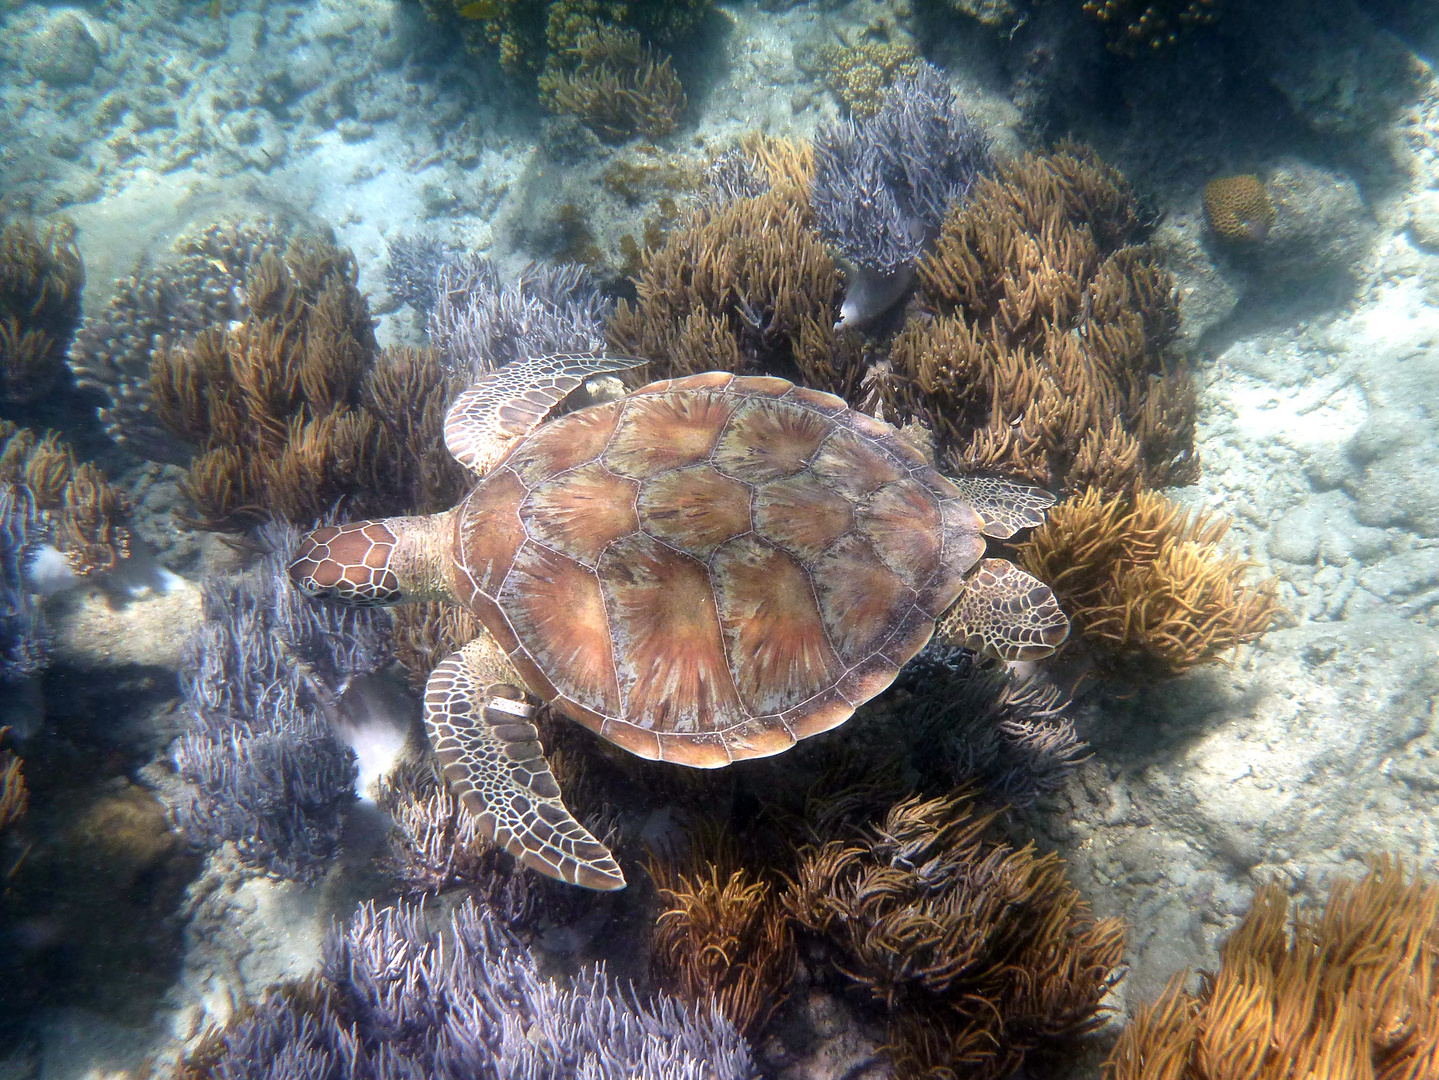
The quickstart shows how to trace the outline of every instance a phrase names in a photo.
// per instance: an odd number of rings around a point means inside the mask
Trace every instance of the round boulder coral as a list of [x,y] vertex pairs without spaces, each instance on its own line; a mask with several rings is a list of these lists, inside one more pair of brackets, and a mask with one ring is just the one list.
[[1225,240],[1235,242],[1260,242],[1266,238],[1276,219],[1275,208],[1260,178],[1251,174],[1214,178],[1203,189],[1203,206],[1206,220],[1211,230]]

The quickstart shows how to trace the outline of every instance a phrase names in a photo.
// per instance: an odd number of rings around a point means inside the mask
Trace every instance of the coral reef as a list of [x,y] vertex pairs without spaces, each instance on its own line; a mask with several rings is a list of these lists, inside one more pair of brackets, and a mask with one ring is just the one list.
[[892,806],[881,825],[802,849],[796,877],[784,894],[784,903],[800,926],[827,942],[837,955],[836,970],[888,1010],[888,1053],[900,1078],[952,1075],[994,1079],[1012,1074],[1032,1050],[1055,1045],[1096,1027],[1103,1020],[1100,1001],[1116,979],[1125,940],[1117,919],[1094,919],[1067,880],[1060,859],[984,838],[993,817],[977,815],[966,797],[959,795],[931,800],[908,798]]
[[1205,218],[1210,229],[1218,236],[1227,241],[1245,243],[1264,241],[1276,219],[1276,210],[1260,178],[1250,173],[1212,179],[1204,186],[1202,199]]
[[1439,1075],[1439,885],[1418,876],[1407,882],[1401,861],[1379,855],[1361,881],[1335,880],[1322,913],[1292,904],[1278,882],[1258,889],[1249,911],[1221,947],[1219,971],[1205,974],[1196,994],[1185,991],[1182,977],[1175,979],[1158,1000],[1137,1010],[1105,1066],[1109,1080],[1211,1080],[1240,1076],[1269,1080],[1291,1077],[1374,1077],[1383,1080],[1412,1080]]
[[0,420],[0,485],[22,486],[73,573],[82,576],[111,569],[129,555],[129,530],[120,523],[131,511],[127,497],[108,484],[97,467],[90,462],[78,463],[70,447],[53,431],[38,439],[32,430]]
[[652,853],[646,865],[662,904],[651,940],[651,970],[657,985],[694,1004],[710,1002],[741,1032],[753,1040],[763,1029],[778,1006],[796,969],[797,954],[776,884],[738,865],[733,846],[718,826],[692,833],[688,852],[681,861]]
[[570,63],[565,66],[551,65],[539,78],[540,99],[552,112],[576,116],[604,140],[619,142],[637,133],[653,140],[669,134],[686,106],[686,97],[668,57],[658,60],[653,50],[645,45],[637,31],[602,25],[584,31],[564,54]]
[[817,133],[814,150],[815,168],[809,194],[819,232],[853,267],[840,317],[846,325],[860,326],[886,312],[905,294],[912,279],[914,261],[938,230],[951,208],[961,203],[978,176],[989,167],[988,140],[965,116],[952,89],[937,68],[923,63],[912,73],[903,73],[886,93],[874,115],[859,122],[847,121]]
[[938,313],[932,320],[911,320],[890,349],[892,374],[881,386],[887,416],[899,424],[917,418],[935,433],[942,459],[957,472],[993,472],[1073,493],[1092,485],[1113,492],[1191,482],[1198,473],[1193,450],[1195,395],[1187,370],[1167,367],[1165,352],[1178,327],[1175,285],[1149,249],[1133,244],[1142,224],[1139,207],[1123,178],[1083,148],[1069,145],[1043,156],[1025,155],[977,181],[967,203],[951,212],[932,253],[920,260],[918,274],[925,301]]
[[187,799],[172,809],[179,829],[198,845],[234,843],[245,861],[278,876],[306,879],[319,874],[338,841],[343,806],[354,798],[355,757],[330,728],[329,719],[351,678],[387,663],[388,618],[382,611],[312,605],[290,587],[284,566],[298,534],[272,526],[262,536],[274,548],[257,569],[233,585],[207,580],[203,587],[204,623],[187,647],[180,684],[191,727],[172,751],[177,771],[188,787]]
[[1107,28],[1109,49],[1124,55],[1135,56],[1145,51],[1155,51],[1176,43],[1181,35],[1199,26],[1213,23],[1219,16],[1222,0],[1084,0],[1083,10]]
[[270,993],[251,1013],[233,1021],[208,1049],[210,1074],[234,1080],[265,1077],[510,1076],[547,1080],[677,1080],[702,1076],[710,1080],[748,1080],[755,1075],[745,1040],[713,1009],[693,1012],[665,996],[646,1006],[612,985],[603,968],[581,971],[564,989],[543,979],[521,944],[483,907],[468,900],[450,912],[444,937],[427,929],[424,908],[404,902],[381,910],[368,902],[326,941],[320,976],[310,984]]
[[879,110],[885,92],[899,75],[914,75],[920,68],[918,55],[912,46],[903,42],[891,43],[864,42],[854,45],[827,44],[818,50],[817,59],[827,85],[843,103],[853,118],[861,120],[871,117]]
[[790,143],[756,142],[717,162],[710,190],[692,206],[661,247],[644,252],[636,282],[637,302],[621,301],[606,331],[611,348],[651,360],[650,375],[662,378],[716,369],[798,375],[804,383],[848,397],[855,393],[862,368],[857,343],[841,340],[832,326],[841,286],[839,272],[813,227],[806,199],[808,155]]
[[46,666],[49,634],[38,599],[31,591],[25,579],[25,567],[39,547],[47,541],[49,530],[36,509],[33,495],[27,486],[6,481],[0,476],[0,684],[35,674]]
[[355,286],[356,270],[352,256],[320,238],[296,238],[281,258],[267,251],[251,269],[246,281],[249,317],[241,324],[204,330],[188,348],[160,347],[150,365],[154,413],[172,433],[197,448],[184,486],[204,529],[236,530],[276,515],[306,525],[329,513],[342,502],[357,515],[433,510],[450,505],[463,487],[463,477],[444,452],[441,437],[444,409],[457,389],[430,350],[390,349],[377,357],[366,301]]
[[102,313],[85,319],[69,351],[68,361],[79,385],[102,393],[109,402],[98,411],[107,432],[118,442],[153,460],[183,465],[189,462],[189,452],[159,420],[151,407],[151,368],[154,357],[168,349],[187,348],[203,330],[245,318],[245,280],[265,254],[277,254],[285,249],[283,230],[268,222],[231,222],[214,224],[176,239],[167,262],[151,272],[140,269],[114,284],[114,294]]
[[1154,491],[1111,497],[1092,489],[1049,509],[1045,523],[1018,546],[1017,563],[1049,583],[1084,640],[1113,660],[1148,660],[1171,672],[1179,672],[1258,638],[1275,623],[1278,613],[1272,582],[1248,586],[1243,580],[1248,564],[1236,556],[1223,554],[1218,545],[1229,523],[1202,513],[1192,515]]
[[1028,807],[1040,796],[1059,790],[1066,776],[1087,757],[1087,747],[1063,712],[1070,704],[1055,686],[1015,675],[1002,663],[986,661],[968,650],[931,643],[903,669],[896,685],[909,695],[904,707],[908,744],[922,748],[924,772],[944,775],[953,783],[979,786],[992,798],[1016,807]]
[[52,389],[65,370],[64,354],[79,321],[84,275],[82,259],[74,241],[74,228],[67,224],[50,225],[41,235],[34,223],[0,219],[0,409],[32,404]]
[[463,386],[515,360],[553,353],[600,353],[604,346],[603,320],[610,310],[583,266],[531,264],[511,283],[505,283],[489,260],[476,258],[456,261],[439,272],[436,301],[427,326],[430,342],[439,352],[444,365]]

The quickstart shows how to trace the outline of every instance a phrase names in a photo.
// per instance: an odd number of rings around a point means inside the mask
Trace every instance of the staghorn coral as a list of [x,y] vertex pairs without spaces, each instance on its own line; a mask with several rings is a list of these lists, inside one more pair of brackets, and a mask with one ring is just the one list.
[[651,971],[658,985],[693,1005],[710,1002],[742,1033],[753,1040],[764,1028],[781,1001],[796,968],[797,954],[775,883],[739,865],[735,850],[718,826],[691,832],[689,849],[683,859],[652,850],[645,866],[663,903],[651,940]]
[[971,651],[932,642],[902,670],[896,686],[909,693],[903,716],[914,733],[906,735],[910,745],[922,748],[923,760],[915,763],[923,775],[938,772],[952,783],[979,785],[989,796],[1012,806],[1027,807],[1042,795],[1058,790],[1069,773],[1086,758],[1087,747],[1064,714],[1070,703],[1056,688],[1032,678],[1020,678],[1001,662],[985,661]]
[[387,617],[379,611],[310,605],[289,586],[285,561],[298,536],[291,530],[272,528],[263,536],[274,549],[254,572],[230,586],[208,579],[202,587],[205,622],[187,645],[180,686],[191,728],[172,749],[177,771],[187,786],[186,798],[172,809],[178,828],[196,845],[211,846],[233,841],[245,862],[282,877],[309,879],[319,874],[338,842],[342,807],[354,798],[355,756],[331,730],[328,718],[353,676],[376,670],[387,661]]
[[74,241],[74,228],[67,223],[51,225],[41,234],[33,222],[0,220],[0,409],[33,404],[49,392],[65,370],[64,354],[79,321],[84,275],[82,259]]
[[301,1077],[362,1080],[389,1076],[522,1077],[532,1080],[749,1080],[756,1075],[744,1039],[712,1008],[694,1012],[663,996],[646,1005],[612,985],[603,967],[583,970],[563,988],[541,978],[530,955],[489,910],[469,899],[450,912],[444,936],[427,929],[423,906],[403,902],[386,909],[363,903],[344,928],[333,929],[324,946],[320,973],[313,985],[272,993],[209,1042],[210,1074],[230,1080],[297,1080]]
[[1213,232],[1226,241],[1242,243],[1262,242],[1277,219],[1276,210],[1260,178],[1251,174],[1215,178],[1203,188],[1203,206],[1206,222]]
[[637,133],[653,140],[670,134],[686,105],[685,93],[667,58],[658,61],[653,50],[644,45],[638,32],[600,24],[581,33],[568,53],[573,66],[550,65],[539,79],[540,101],[554,113],[575,115],[603,139],[617,143]]
[[0,835],[27,813],[29,802],[29,797],[22,771],[20,758],[11,750],[2,746],[11,729],[0,725]]
[[141,455],[161,462],[188,464],[190,451],[157,418],[151,406],[151,365],[157,353],[174,348],[187,348],[202,330],[246,317],[245,284],[247,276],[265,254],[278,254],[285,249],[285,231],[271,222],[219,222],[177,238],[166,261],[152,272],[141,269],[114,283],[114,294],[101,314],[85,318],[68,353],[68,361],[78,385],[101,393],[109,402],[98,409],[100,418],[109,436]]
[[1067,880],[1060,859],[984,838],[993,817],[976,815],[966,795],[924,801],[914,796],[893,805],[880,826],[803,848],[795,877],[784,893],[784,903],[798,924],[827,941],[837,954],[837,970],[889,1010],[887,1050],[900,1078],[953,1075],[987,1078],[1011,1075],[1033,1049],[1052,1046],[1096,1027],[1102,1020],[1100,1001],[1115,980],[1125,937],[1118,919],[1094,919]]
[[1322,913],[1291,903],[1278,882],[1257,889],[1248,913],[1220,948],[1220,970],[1204,974],[1197,994],[1183,990],[1184,977],[1175,978],[1157,1001],[1138,1009],[1105,1064],[1108,1080],[1211,1080],[1241,1076],[1258,1080],[1283,1080],[1290,1077],[1372,1077],[1376,1080],[1422,1080],[1439,1074],[1439,885],[1417,876],[1408,882],[1400,859],[1380,854],[1362,880],[1336,879]]
[[38,439],[31,430],[0,420],[0,485],[15,485],[24,489],[47,535],[51,536],[75,575],[82,576],[111,569],[129,556],[129,530],[120,523],[131,511],[125,496],[109,485],[95,464],[77,462],[70,447],[53,431]]
[[1113,497],[1093,489],[1050,508],[1045,523],[1017,548],[1017,563],[1049,583],[1084,640],[1114,660],[1148,660],[1177,673],[1258,638],[1273,625],[1279,611],[1270,581],[1253,587],[1243,582],[1249,563],[1220,551],[1219,542],[1230,523],[1203,513],[1192,515],[1154,491]]
[[817,57],[825,81],[855,119],[868,119],[879,110],[884,93],[899,75],[913,75],[921,64],[914,48],[905,42],[891,43],[864,42],[856,45],[827,44],[818,50]]
[[1105,26],[1108,33],[1108,47],[1114,52],[1133,57],[1145,51],[1156,51],[1176,43],[1180,35],[1200,26],[1213,23],[1219,16],[1222,0],[1085,0],[1082,6],[1086,13]]
[[914,72],[902,74],[884,95],[876,114],[861,122],[847,121],[821,131],[814,142],[815,170],[809,193],[820,235],[853,267],[840,317],[845,325],[860,326],[882,315],[906,293],[913,278],[914,261],[939,229],[951,207],[961,204],[977,177],[989,167],[988,139],[965,117],[953,90],[934,66],[922,63]]
[[880,385],[886,415],[899,424],[917,418],[935,433],[942,460],[959,472],[995,472],[1073,493],[1094,485],[1113,492],[1191,482],[1198,470],[1193,448],[1195,392],[1186,369],[1166,366],[1165,353],[1178,327],[1177,301],[1172,280],[1147,248],[1131,243],[1140,229],[1140,210],[1122,177],[1083,148],[1069,145],[1044,156],[1027,155],[978,180],[967,203],[950,214],[933,253],[920,260],[918,275],[925,300],[938,314],[931,320],[912,320],[896,338],[890,352],[892,374]]
[[46,667],[49,632],[38,600],[24,579],[28,562],[48,539],[49,528],[36,508],[33,493],[24,485],[6,481],[0,474],[0,684],[33,675]]
[[[663,378],[709,370],[798,374],[804,383],[848,397],[856,393],[862,368],[859,343],[842,341],[833,328],[841,276],[814,230],[803,187],[797,181],[808,161],[802,152],[785,143],[761,143],[719,163],[710,195],[698,201],[660,247],[644,252],[636,280],[637,302],[621,301],[606,331],[612,349],[651,359],[651,377]],[[728,192],[756,192],[729,197]]]
[[603,321],[610,305],[598,292],[584,267],[577,264],[529,264],[512,283],[503,282],[493,264],[481,258],[454,261],[439,273],[436,302],[429,318],[428,335],[449,373],[464,386],[517,359],[557,352],[600,353],[604,346]]

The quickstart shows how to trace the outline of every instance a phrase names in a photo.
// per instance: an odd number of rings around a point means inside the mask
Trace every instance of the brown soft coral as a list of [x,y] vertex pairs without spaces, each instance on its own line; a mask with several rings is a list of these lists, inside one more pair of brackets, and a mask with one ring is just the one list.
[[356,513],[431,510],[450,504],[464,483],[457,469],[443,457],[441,429],[445,404],[453,389],[432,352],[389,350],[377,360],[367,303],[356,287],[354,258],[324,240],[294,240],[283,259],[266,253],[247,278],[249,317],[239,326],[206,330],[187,348],[161,349],[152,361],[151,380],[155,412],[173,432],[196,447],[186,486],[205,529],[237,529],[275,514],[302,525],[322,517],[344,499]]
[[759,141],[746,147],[750,182],[763,189],[758,194],[700,200],[660,247],[644,252],[636,281],[637,303],[621,301],[606,333],[612,348],[651,359],[654,377],[663,378],[710,370],[799,375],[807,384],[848,397],[855,391],[860,368],[855,343],[841,339],[832,328],[842,288],[840,274],[813,227],[806,194],[813,158],[804,150],[784,141]]
[[646,866],[664,907],[657,919],[652,940],[651,969],[659,986],[699,1006],[712,1002],[747,1037],[754,1039],[764,1028],[780,1001],[796,969],[797,957],[792,935],[773,883],[739,865],[733,847],[717,827],[693,838],[687,857],[678,860],[652,852]]
[[1220,551],[1219,542],[1230,523],[1202,513],[1192,516],[1158,493],[1143,491],[1134,496],[1107,496],[1094,489],[1061,503],[1048,510],[1045,523],[1018,547],[1017,562],[1050,585],[1083,638],[1114,659],[1148,659],[1175,673],[1220,656],[1223,652],[1257,639],[1273,624],[1279,612],[1271,583],[1249,586],[1242,581],[1250,564]]
[[84,280],[83,262],[74,241],[74,228],[67,224],[52,225],[40,233],[32,222],[6,221],[0,228],[0,406],[31,404],[48,392],[65,370],[65,351],[80,319],[80,301]]
[[880,385],[888,417],[900,423],[916,418],[933,430],[950,465],[960,471],[994,472],[1075,493],[1093,484],[1112,491],[1190,482],[1198,472],[1193,450],[1194,392],[1186,370],[1167,366],[1165,352],[1179,325],[1173,281],[1147,248],[1132,244],[1142,223],[1139,208],[1123,177],[1082,148],[1069,145],[1047,156],[1027,155],[977,182],[969,200],[950,214],[932,253],[917,266],[925,301],[936,313],[932,320],[911,320],[891,347],[892,374]]
[[71,448],[53,431],[38,438],[33,431],[0,420],[0,483],[16,483],[29,489],[35,505],[54,529],[56,544],[77,576],[110,569],[129,556],[129,530],[121,524],[131,509],[125,496],[110,485],[95,464],[77,462]]
[[1114,919],[1094,919],[1065,876],[1060,859],[986,838],[993,817],[976,814],[967,798],[961,795],[925,801],[912,797],[893,806],[882,823],[854,837],[807,847],[784,901],[796,921],[839,951],[838,968],[890,1011],[888,1050],[900,1077],[954,1075],[955,1069],[982,1080],[1010,1075],[1030,1052],[1092,1030],[1102,1020],[1101,1000],[1116,978],[1124,941],[1123,925]]
[[552,63],[539,78],[540,99],[552,112],[574,114],[602,138],[619,142],[637,133],[653,139],[669,134],[686,106],[685,94],[667,56],[660,60],[635,31],[601,25],[580,33],[573,47],[573,67]]
[[1109,1080],[1199,1080],[1373,1077],[1377,1080],[1419,1080],[1439,1075],[1439,884],[1418,878],[1408,883],[1399,859],[1380,855],[1361,881],[1336,880],[1322,913],[1291,905],[1283,889],[1273,882],[1257,891],[1248,914],[1220,948],[1220,970],[1204,975],[1197,995],[1183,990],[1183,977],[1176,978],[1154,1004],[1140,1008],[1120,1038],[1105,1068]]
[[1225,240],[1240,243],[1254,243],[1265,239],[1277,216],[1275,207],[1259,177],[1248,174],[1213,179],[1207,183],[1203,191],[1203,207],[1206,221],[1213,232]]
[[[25,815],[28,809],[29,797],[22,771],[20,758],[8,748],[0,749],[0,834]],[[0,744],[4,741],[11,729],[7,727],[0,727]]]

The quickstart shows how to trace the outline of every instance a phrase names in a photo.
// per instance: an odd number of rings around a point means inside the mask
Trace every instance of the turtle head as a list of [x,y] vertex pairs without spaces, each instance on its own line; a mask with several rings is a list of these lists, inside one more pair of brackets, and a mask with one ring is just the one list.
[[442,572],[446,526],[451,524],[449,513],[427,517],[399,517],[326,526],[313,530],[302,539],[287,570],[294,586],[309,596],[358,606],[382,606],[406,602],[452,598]]

